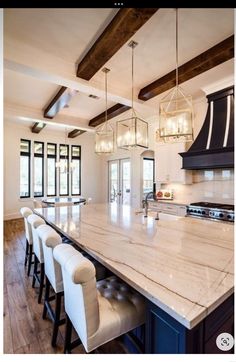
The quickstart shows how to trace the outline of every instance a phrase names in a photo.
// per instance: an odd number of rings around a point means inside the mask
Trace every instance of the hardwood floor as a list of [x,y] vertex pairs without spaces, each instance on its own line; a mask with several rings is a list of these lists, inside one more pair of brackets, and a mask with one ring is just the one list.
[[[60,331],[58,337],[58,345],[55,349],[51,346],[52,324],[51,320],[42,320],[42,314],[43,304],[38,304],[37,300],[38,296],[38,287],[32,288],[32,269],[30,277],[27,277],[26,270],[24,266],[25,245],[24,224],[23,219],[4,221],[4,315],[4,354],[10,354],[14,353],[23,354],[47,354],[62,353],[63,347],[64,326],[60,326]],[[126,353],[126,349],[118,339],[101,346],[95,353],[114,354]],[[83,347],[79,346],[71,352],[83,354],[85,351]]]

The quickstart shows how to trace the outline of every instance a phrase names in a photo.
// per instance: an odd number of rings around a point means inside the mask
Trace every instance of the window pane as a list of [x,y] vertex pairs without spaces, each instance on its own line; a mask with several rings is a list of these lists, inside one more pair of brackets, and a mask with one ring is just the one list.
[[68,145],[60,145],[60,156],[68,156]]
[[60,172],[60,195],[68,195],[68,174],[65,172]]
[[143,161],[143,193],[146,194],[149,192],[151,192],[153,190],[154,174],[154,160],[150,159],[151,160],[145,159]]
[[80,160],[73,160],[73,164],[72,179],[72,195],[79,195],[80,193]]
[[41,154],[43,154],[43,143],[39,142],[34,142],[34,153]]
[[72,157],[80,157],[80,146],[72,146]]
[[21,156],[20,159],[20,196],[23,197],[30,197],[29,192],[29,181],[30,183],[29,176],[29,165],[30,167],[29,160],[29,156]]
[[54,144],[47,144],[47,155],[56,155],[56,145]]
[[26,140],[21,140],[20,147],[20,152],[25,152],[29,153],[30,151],[30,142]]
[[43,159],[40,157],[34,157],[34,196],[43,196]]
[[52,196],[56,195],[56,171],[55,166],[56,160],[53,158],[48,158],[47,161],[47,194],[48,196]]

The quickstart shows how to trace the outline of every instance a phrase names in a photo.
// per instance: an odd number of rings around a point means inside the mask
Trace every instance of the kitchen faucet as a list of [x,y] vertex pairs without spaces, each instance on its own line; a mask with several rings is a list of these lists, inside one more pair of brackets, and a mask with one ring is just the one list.
[[[144,202],[143,200],[143,205],[145,208],[145,212],[144,216],[145,218],[148,217],[148,200],[149,196],[151,196],[152,195],[154,200],[157,201],[156,192],[150,191],[152,192],[149,192],[146,196]],[[158,210],[156,216],[155,220],[159,220],[159,215]]]

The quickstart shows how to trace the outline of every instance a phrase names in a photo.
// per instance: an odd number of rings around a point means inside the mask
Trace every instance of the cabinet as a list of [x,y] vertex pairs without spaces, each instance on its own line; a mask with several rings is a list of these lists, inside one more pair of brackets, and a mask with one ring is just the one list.
[[155,152],[156,172],[156,181],[164,184],[169,183],[173,183],[192,184],[192,171],[182,169],[182,157],[178,154],[181,152],[185,152],[188,147],[186,143],[175,143],[171,144],[158,144]]
[[186,214],[186,206],[182,205],[173,204],[162,202],[158,202],[152,201],[154,202],[149,202],[149,205],[150,209],[155,210],[153,211],[161,212],[178,216],[185,216]]
[[196,326],[190,330],[185,327],[157,306],[150,302],[148,304],[147,308],[146,329],[146,339],[145,353],[154,354],[183,354],[187,353],[194,354],[213,354],[217,353],[224,354],[230,354],[234,353],[234,348],[227,352],[219,350],[216,345],[216,339],[218,335],[224,332],[227,332],[234,335],[234,295],[232,295]]

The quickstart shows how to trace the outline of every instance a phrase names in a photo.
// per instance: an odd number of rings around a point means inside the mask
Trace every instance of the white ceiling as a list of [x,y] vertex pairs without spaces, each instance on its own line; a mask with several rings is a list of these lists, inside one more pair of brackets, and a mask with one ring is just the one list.
[[[60,112],[61,116],[75,117],[79,120],[87,122],[98,114],[104,111],[104,74],[100,71],[88,82],[76,77],[76,65],[111,20],[118,10],[114,9],[88,9],[79,8],[75,9],[4,9],[4,59],[21,65],[21,70],[28,66],[35,68],[37,75],[43,70],[47,76],[44,81],[34,75],[5,69],[4,80],[4,99],[7,103],[32,108],[40,114],[45,106],[53,97],[62,84],[61,76],[70,81],[74,81],[82,86],[91,86],[92,94],[99,94],[99,99],[88,98],[89,90],[84,93],[80,92],[70,101],[69,108],[65,108]],[[175,10],[170,8],[166,9],[162,8],[155,13],[144,26],[138,30],[132,39],[139,43],[135,51],[135,94],[137,98],[139,89],[167,73],[175,68]],[[234,33],[234,14],[233,9],[195,9],[179,9],[179,64],[182,64],[228,37]],[[105,64],[109,68],[108,107],[114,105],[116,95],[124,98],[129,102],[131,95],[131,50],[126,44]],[[184,89],[195,97],[202,95],[202,89],[226,77],[232,76],[234,71],[234,61],[230,60],[194,78],[183,84]],[[146,114],[156,113],[157,102],[163,94],[146,102],[136,100],[140,108]],[[54,78],[58,77],[58,82],[52,81],[52,73]]]

